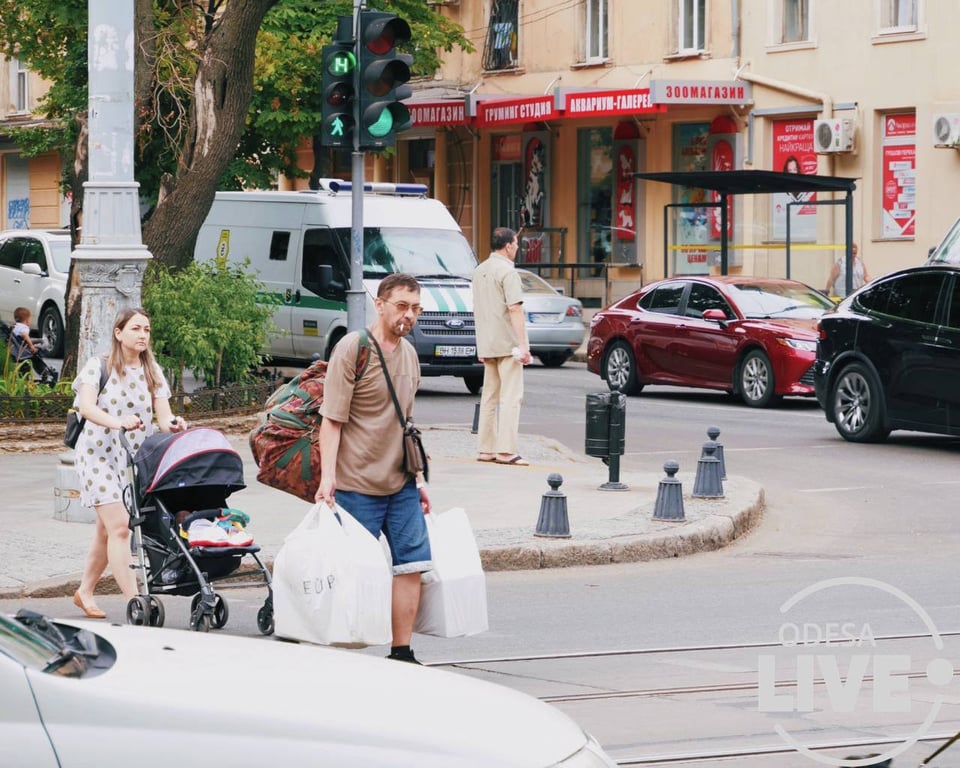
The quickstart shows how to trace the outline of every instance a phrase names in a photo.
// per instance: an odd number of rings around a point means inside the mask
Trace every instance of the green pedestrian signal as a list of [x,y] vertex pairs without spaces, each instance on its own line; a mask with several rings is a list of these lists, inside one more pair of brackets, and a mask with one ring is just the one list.
[[321,145],[329,147],[353,147],[354,116],[356,63],[353,40],[339,39],[322,48],[322,106],[322,124],[320,133]]
[[361,150],[378,151],[394,146],[397,133],[408,129],[412,126],[409,110],[402,102],[413,94],[406,84],[411,76],[412,55],[396,53],[395,47],[411,41],[411,31],[408,23],[394,14],[371,11],[360,11],[359,18],[356,94],[359,99],[359,146]]

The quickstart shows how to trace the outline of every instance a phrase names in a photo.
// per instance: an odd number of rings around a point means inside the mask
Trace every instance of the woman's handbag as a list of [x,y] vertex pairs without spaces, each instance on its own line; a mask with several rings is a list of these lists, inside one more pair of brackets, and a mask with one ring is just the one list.
[[422,473],[425,481],[429,481],[429,475],[428,456],[423,445],[421,433],[413,424],[405,418],[399,403],[381,350],[375,338],[369,334],[380,359],[382,370],[396,410],[403,432],[403,470],[415,478],[418,473]]
[[[78,439],[84,428],[86,419],[80,417],[77,408],[79,403],[75,400],[73,407],[69,410],[67,416],[64,440],[64,444],[71,449],[75,448]],[[104,388],[109,376],[109,372],[106,359],[102,358],[99,388],[97,398],[98,399]]]

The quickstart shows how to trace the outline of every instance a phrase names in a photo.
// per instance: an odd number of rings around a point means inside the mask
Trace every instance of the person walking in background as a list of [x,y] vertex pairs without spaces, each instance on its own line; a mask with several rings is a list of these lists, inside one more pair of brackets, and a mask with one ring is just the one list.
[[432,569],[430,548],[424,515],[430,513],[431,503],[421,477],[413,477],[403,469],[403,432],[386,379],[382,359],[405,418],[411,420],[415,394],[420,384],[420,367],[415,347],[406,340],[421,311],[419,283],[411,275],[395,273],[382,279],[375,302],[378,318],[367,334],[371,351],[361,375],[357,378],[360,332],[349,332],[334,348],[326,373],[319,440],[321,455],[321,476],[315,499],[331,506],[336,502],[360,522],[376,538],[383,532],[389,544],[393,563],[392,612],[392,647],[388,658],[418,664],[410,644],[420,597],[421,573]]
[[478,429],[479,443],[478,461],[523,466],[530,465],[517,451],[520,408],[523,395],[523,366],[531,362],[522,301],[522,284],[514,264],[518,250],[517,234],[509,228],[499,227],[494,230],[491,240],[492,254],[474,270],[472,283],[478,359],[485,365]]
[[[846,297],[846,254],[842,254],[834,260],[827,282],[825,293],[829,296]],[[855,291],[870,281],[863,259],[860,257],[857,243],[852,244],[853,265],[852,288]]]
[[[129,599],[138,594],[136,578],[130,566],[129,516],[122,497],[127,455],[120,441],[120,430],[126,430],[133,452],[137,451],[146,437],[154,432],[154,415],[161,431],[180,432],[188,427],[182,418],[173,417],[169,402],[170,390],[163,373],[153,356],[150,345],[150,319],[142,308],[130,308],[119,311],[114,324],[110,356],[90,358],[73,382],[79,416],[86,421],[75,447],[75,465],[79,479],[80,504],[95,509],[97,517],[94,535],[74,601],[88,618],[105,618],[106,614],[96,606],[93,597],[94,590],[107,565],[123,595]],[[101,368],[107,366],[108,377],[100,390]]]

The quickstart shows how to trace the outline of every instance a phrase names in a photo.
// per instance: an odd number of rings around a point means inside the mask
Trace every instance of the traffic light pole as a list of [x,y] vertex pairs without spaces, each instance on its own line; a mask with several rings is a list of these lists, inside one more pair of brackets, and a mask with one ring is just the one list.
[[[363,281],[363,237],[364,233],[363,220],[364,168],[364,154],[359,147],[360,99],[355,97],[353,106],[355,128],[353,135],[351,203],[352,207],[351,242],[351,274],[350,287],[347,292],[348,331],[362,330],[365,326],[365,291]],[[353,23],[355,46],[354,52],[359,58],[359,41],[360,13],[364,0],[354,0]]]

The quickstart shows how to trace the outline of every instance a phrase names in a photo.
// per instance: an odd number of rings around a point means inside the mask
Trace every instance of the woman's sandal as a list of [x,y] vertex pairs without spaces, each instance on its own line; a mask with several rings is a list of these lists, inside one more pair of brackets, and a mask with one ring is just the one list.
[[87,618],[94,619],[102,619],[106,618],[106,613],[101,609],[95,606],[89,606],[84,604],[78,590],[73,595],[73,601],[76,606],[81,609]]

